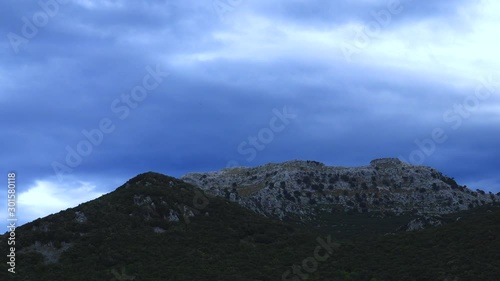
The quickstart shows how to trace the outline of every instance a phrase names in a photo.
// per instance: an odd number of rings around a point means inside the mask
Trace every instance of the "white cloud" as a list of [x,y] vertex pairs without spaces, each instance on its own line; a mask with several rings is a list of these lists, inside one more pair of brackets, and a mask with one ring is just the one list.
[[[369,36],[368,42],[360,48],[354,47],[351,63],[362,67],[366,65],[383,68],[393,68],[416,73],[425,73],[429,79],[450,84],[463,84],[465,80],[469,86],[476,83],[476,79],[497,69],[500,63],[496,50],[500,44],[498,37],[494,35],[500,21],[492,15],[500,12],[500,5],[489,1],[480,1],[464,7],[460,12],[466,23],[454,25],[449,23],[447,17],[406,21],[398,21],[405,17],[406,10],[393,16],[393,20],[374,34],[364,34]],[[236,23],[213,33],[212,38],[219,46],[215,49],[210,45],[206,49],[176,54],[167,58],[168,62],[178,67],[210,61],[224,60],[241,61],[274,61],[282,59],[298,59],[315,63],[319,62],[334,65],[347,62],[342,51],[346,44],[352,46],[356,44],[360,45],[360,32],[372,21],[362,22],[349,22],[324,28],[301,25],[291,21],[277,20],[248,12],[239,14]]]
[[18,219],[22,222],[26,222],[55,213],[68,208],[77,206],[79,204],[94,199],[103,195],[104,193],[97,191],[97,186],[93,183],[79,181],[75,181],[60,183],[58,181],[42,180],[38,180],[25,191],[19,193],[17,202],[18,206]]
[[[403,23],[398,25],[393,21],[389,23],[387,28],[374,37],[359,54],[358,60],[368,59],[374,64],[401,67],[407,67],[439,77],[444,75],[455,76],[457,81],[480,76],[500,65],[496,50],[500,42],[494,31],[498,26],[498,20],[490,15],[492,11],[500,11],[500,5],[489,2],[472,5],[467,7],[469,11],[466,26],[460,25],[450,25],[446,23],[447,18],[437,18]],[[404,11],[398,16],[403,17]]]
[[124,6],[124,1],[114,0],[102,0],[98,1],[94,0],[76,0],[75,3],[85,8],[90,10],[101,9],[116,9],[123,8]]

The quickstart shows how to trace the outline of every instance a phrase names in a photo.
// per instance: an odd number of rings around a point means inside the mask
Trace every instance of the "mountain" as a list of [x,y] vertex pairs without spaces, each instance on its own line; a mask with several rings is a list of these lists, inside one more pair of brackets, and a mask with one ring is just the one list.
[[[370,212],[336,212],[335,227],[312,227],[299,221],[274,219],[271,215],[263,216],[223,197],[216,196],[181,180],[156,173],[150,172],[136,176],[112,192],[94,200],[26,224],[16,229],[15,274],[7,273],[8,263],[2,262],[0,280],[36,281],[40,280],[91,281],[132,280],[136,281],[195,280],[294,280],[322,280],[382,281],[389,280],[496,280],[500,273],[500,206],[495,203],[441,216],[449,223],[419,231],[396,231],[405,216],[370,216]],[[0,236],[0,253],[10,253],[8,243],[9,233]]]
[[[151,172],[139,175],[110,193],[94,200],[26,224],[16,229],[17,239],[15,273],[7,275],[7,264],[2,261],[0,280],[62,280],[67,281],[88,280],[149,280],[269,280],[268,276],[279,278],[285,266],[303,258],[301,253],[314,249],[317,236],[277,221],[260,216],[236,204],[223,199],[206,195],[200,190],[177,179]],[[0,237],[0,253],[7,253],[8,233]]]
[[384,158],[371,161],[368,166],[356,167],[331,167],[315,161],[290,161],[277,164],[273,163],[251,168],[239,167],[213,172],[191,173],[184,175],[181,179],[198,187],[210,194],[228,199],[265,216],[288,220],[311,221],[316,223],[326,216],[332,216],[335,212],[368,213],[374,216],[401,215],[413,215],[412,219],[418,218],[418,224],[440,224],[440,215],[453,213],[498,201],[500,201],[500,196],[479,191],[473,191],[464,186],[457,184],[455,180],[430,167],[411,165],[394,158]]

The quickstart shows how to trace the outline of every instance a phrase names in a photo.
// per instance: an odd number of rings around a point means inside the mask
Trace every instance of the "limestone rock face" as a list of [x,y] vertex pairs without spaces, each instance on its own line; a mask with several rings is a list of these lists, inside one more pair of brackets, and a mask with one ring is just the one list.
[[420,230],[431,227],[438,226],[443,224],[443,222],[442,218],[438,215],[421,215],[411,221],[405,225],[404,225],[397,230],[400,231],[411,231]]
[[87,222],[87,218],[83,212],[78,211],[76,212],[75,213],[75,220],[80,223],[85,223]]
[[336,211],[355,212],[404,214],[404,213],[437,215],[450,213],[471,208],[500,200],[498,195],[479,193],[459,185],[451,178],[430,167],[413,165],[401,161],[395,158],[374,159],[368,166],[352,167],[343,167],[327,166],[317,161],[290,161],[282,163],[273,163],[251,168],[241,167],[229,168],[214,172],[185,174],[181,179],[198,187],[213,195],[224,197],[265,216],[281,218],[292,217],[303,219],[313,219],[321,212],[332,212]]

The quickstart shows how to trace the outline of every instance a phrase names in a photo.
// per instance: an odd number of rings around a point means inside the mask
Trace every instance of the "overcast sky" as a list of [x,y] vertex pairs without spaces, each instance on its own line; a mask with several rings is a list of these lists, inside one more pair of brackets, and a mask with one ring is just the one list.
[[[17,172],[18,216],[22,223],[77,205],[111,191],[138,173],[154,171],[177,177],[192,171],[211,171],[234,165],[251,166],[294,159],[313,160],[336,166],[366,165],[374,158],[397,157],[410,163],[431,166],[473,189],[479,188],[496,193],[500,191],[500,61],[499,50],[500,4],[496,1],[401,1],[373,0],[353,1],[299,0],[275,1],[253,0],[202,0],[198,1],[52,0],[30,1],[1,1],[0,82],[1,170],[7,182],[7,172]],[[1,202],[2,216],[6,216],[7,188],[5,183]]]

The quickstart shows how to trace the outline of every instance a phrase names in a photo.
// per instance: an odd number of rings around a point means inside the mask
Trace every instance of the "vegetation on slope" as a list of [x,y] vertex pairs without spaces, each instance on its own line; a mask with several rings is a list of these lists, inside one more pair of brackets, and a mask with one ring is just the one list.
[[[387,222],[381,228],[375,223],[363,223],[370,218],[338,214],[340,232],[324,231],[267,219],[224,199],[208,196],[190,185],[176,179],[153,173],[146,173],[133,178],[115,191],[95,200],[27,224],[17,230],[18,241],[16,273],[0,280],[63,280],[67,281],[112,280],[156,281],[163,280],[352,280],[496,280],[500,273],[500,212],[498,207],[484,207],[460,214],[461,218],[454,223],[418,232],[382,234],[386,229],[394,229],[398,225]],[[0,252],[7,253],[6,235],[0,237]],[[2,276],[7,275],[7,265],[2,263]],[[373,230],[373,235],[358,235],[360,231],[369,232]],[[329,241],[328,235],[333,240],[340,240],[340,245]],[[333,217],[324,219],[333,222]]]

